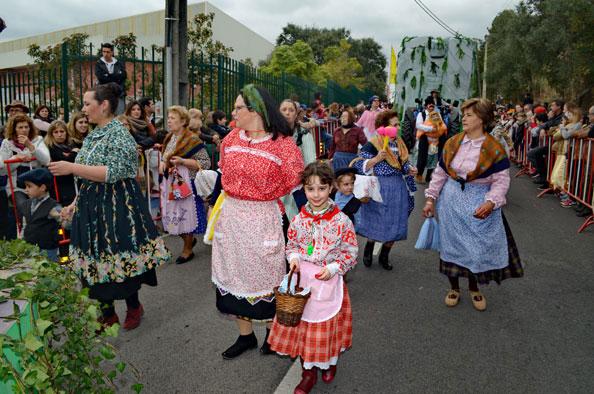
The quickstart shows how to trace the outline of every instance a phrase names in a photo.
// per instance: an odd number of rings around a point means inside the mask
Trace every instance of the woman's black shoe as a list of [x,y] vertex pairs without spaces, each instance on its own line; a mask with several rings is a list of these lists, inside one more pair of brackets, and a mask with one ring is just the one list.
[[184,256],[179,256],[177,260],[176,259],[176,264],[183,264],[187,262],[192,260],[195,256],[193,252],[186,258],[182,257]]
[[246,351],[257,347],[257,339],[253,331],[251,334],[245,335],[240,335],[236,342],[230,347],[222,353],[223,359],[233,359],[237,357]]
[[363,261],[364,265],[368,267],[370,267],[372,263],[374,244],[376,243],[371,242],[367,242],[364,250]]
[[390,247],[385,247],[387,246],[383,245],[382,246],[379,257],[379,262],[385,270],[392,270],[393,268],[392,264],[389,262],[388,257],[390,251]]

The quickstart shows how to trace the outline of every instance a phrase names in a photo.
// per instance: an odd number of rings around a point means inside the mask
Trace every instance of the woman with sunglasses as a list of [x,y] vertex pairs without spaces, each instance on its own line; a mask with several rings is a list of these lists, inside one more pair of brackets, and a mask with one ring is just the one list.
[[261,350],[262,354],[273,354],[266,340],[275,314],[275,308],[273,288],[279,284],[286,272],[285,247],[282,219],[284,208],[279,198],[292,192],[299,184],[299,177],[304,168],[302,154],[291,136],[292,130],[271,96],[264,88],[250,84],[243,88],[236,100],[233,115],[237,126],[222,142],[219,166],[222,172],[222,187],[228,196],[224,202],[215,226],[212,253],[212,280],[216,286],[216,307],[219,312],[236,319],[240,335],[236,342],[221,355],[226,359],[233,359],[249,349],[257,347],[257,340],[252,328],[252,321],[267,322],[267,335]]

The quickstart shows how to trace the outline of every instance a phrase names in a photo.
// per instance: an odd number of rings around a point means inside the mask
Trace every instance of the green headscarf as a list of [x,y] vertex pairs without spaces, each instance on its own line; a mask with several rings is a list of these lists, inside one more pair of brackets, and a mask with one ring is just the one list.
[[264,101],[262,97],[256,88],[254,84],[248,84],[243,88],[242,92],[242,96],[247,105],[262,116],[265,121],[267,126],[270,126],[270,123]]

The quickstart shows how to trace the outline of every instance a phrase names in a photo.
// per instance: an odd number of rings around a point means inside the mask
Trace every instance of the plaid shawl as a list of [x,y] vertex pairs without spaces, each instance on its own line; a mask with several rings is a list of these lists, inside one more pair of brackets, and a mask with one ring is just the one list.
[[510,168],[510,163],[504,148],[494,137],[488,134],[482,144],[476,168],[467,174],[466,179],[460,178],[450,166],[452,161],[464,139],[467,133],[463,132],[456,135],[448,140],[445,145],[443,151],[442,156],[439,161],[439,165],[455,180],[461,183],[463,190],[465,182],[470,182],[478,178],[485,178],[493,174],[504,170]]
[[[387,155],[385,161],[392,167],[401,170],[402,166],[408,159],[408,150],[401,137],[397,135],[396,142],[398,146],[398,156],[390,149],[387,150]],[[378,135],[369,141],[376,149],[379,153],[383,148],[384,140],[385,137],[382,135]]]
[[[188,129],[184,128],[184,133],[181,137],[177,142],[174,151],[169,155],[165,158],[167,162],[167,169],[171,167],[170,158],[174,156],[179,156],[183,158],[188,158],[192,156],[199,150],[205,147],[205,146],[201,139]],[[173,135],[173,132],[170,132],[165,139],[162,146],[161,151],[164,156],[165,150],[167,146]]]

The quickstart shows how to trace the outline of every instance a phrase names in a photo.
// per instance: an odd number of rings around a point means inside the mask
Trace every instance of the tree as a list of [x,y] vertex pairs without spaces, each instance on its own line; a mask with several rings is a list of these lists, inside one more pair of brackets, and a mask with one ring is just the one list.
[[490,98],[501,92],[509,99],[518,101],[527,89],[531,90],[538,98],[539,92],[543,99],[550,100],[558,96],[584,107],[586,98],[591,97],[594,87],[594,30],[589,27],[594,17],[594,2],[587,0],[575,0],[568,2],[557,2],[553,0],[529,0],[520,2],[514,10],[502,11],[493,21],[487,38],[489,46],[487,78]]
[[350,46],[347,56],[356,58],[361,66],[361,70],[357,73],[357,77],[362,78],[363,87],[367,88],[379,94],[384,94],[387,78],[387,74],[385,70],[387,62],[386,58],[382,51],[381,45],[371,38],[356,39],[352,37],[350,31],[345,28],[337,28],[333,29],[310,27],[303,27],[292,24],[288,24],[283,29],[277,40],[277,46],[292,45],[298,40],[305,42],[312,48],[314,61],[320,66],[328,62],[326,55],[326,49],[329,47],[340,47],[342,39],[346,41]]
[[213,40],[212,24],[215,14],[212,12],[207,14],[202,13],[195,15],[189,26],[187,31],[189,52],[208,54],[220,54],[227,57],[234,49],[226,46],[218,40]]
[[294,44],[290,45],[277,46],[273,51],[271,60],[269,65],[260,68],[262,71],[276,75],[281,76],[283,71],[303,79],[325,86],[325,81],[327,76],[314,61],[312,48],[308,44],[298,39]]
[[340,41],[340,46],[332,46],[325,49],[325,57],[328,61],[321,67],[328,76],[328,78],[344,88],[348,88],[352,85],[362,90],[363,85],[363,78],[357,76],[362,72],[362,67],[358,60],[354,57],[349,57],[349,48],[352,46],[344,39]]

